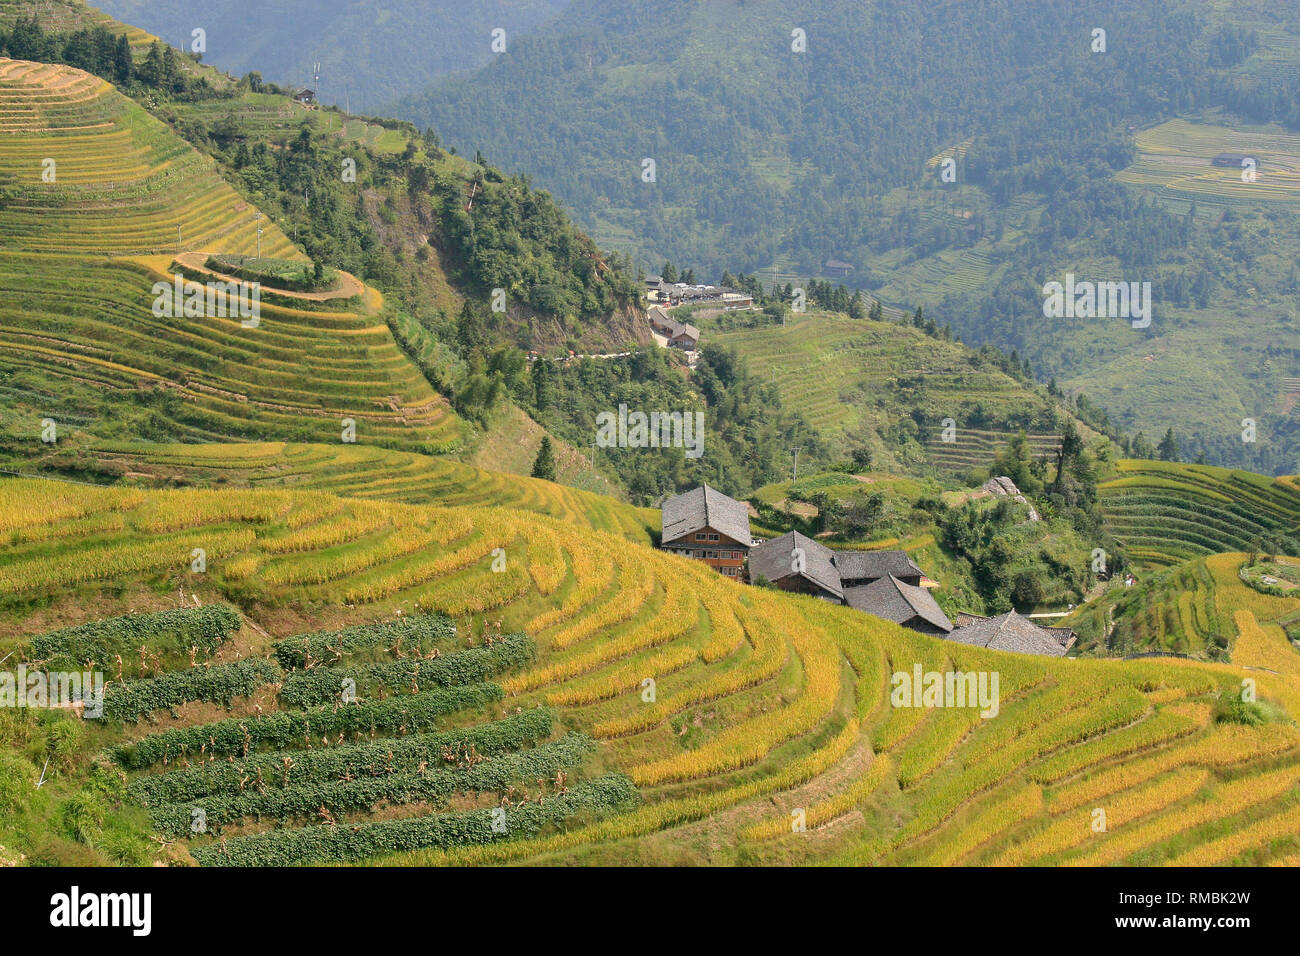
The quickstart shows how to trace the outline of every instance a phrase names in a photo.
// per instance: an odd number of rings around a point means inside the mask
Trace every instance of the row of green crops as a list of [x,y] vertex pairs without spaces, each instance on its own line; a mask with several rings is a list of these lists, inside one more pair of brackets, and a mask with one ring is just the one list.
[[268,660],[256,659],[169,672],[158,677],[109,684],[104,691],[104,716],[109,719],[132,721],[158,710],[174,708],[190,701],[210,701],[228,706],[235,698],[251,695],[257,688],[280,678],[282,671],[276,663]]
[[378,735],[419,733],[435,729],[438,718],[461,709],[481,706],[501,700],[505,694],[496,684],[474,684],[462,687],[443,688],[385,700],[329,705],[303,712],[281,712],[250,718],[233,718],[197,726],[168,730],[113,749],[113,757],[128,769],[140,769],[156,763],[231,755],[246,756],[259,750],[311,745],[322,736]]
[[136,802],[147,807],[193,800],[212,794],[235,791],[255,780],[271,787],[339,779],[347,775],[358,777],[391,773],[394,766],[413,767],[426,760],[431,764],[441,761],[444,748],[488,755],[529,746],[550,736],[553,729],[552,713],[544,708],[535,708],[497,721],[465,728],[363,743],[293,752],[287,774],[284,752],[258,753],[236,762],[223,761],[135,777],[127,786],[128,795]]
[[497,640],[490,646],[477,647],[434,658],[400,660],[354,667],[322,668],[292,671],[285,676],[279,697],[286,706],[305,707],[341,698],[346,680],[354,682],[353,689],[365,698],[386,692],[407,692],[428,685],[457,686],[480,681],[489,676],[530,661],[535,654],[535,644],[526,634],[515,634]]
[[400,640],[405,651],[427,653],[439,642],[454,639],[456,631],[454,623],[443,615],[425,614],[372,624],[354,626],[337,631],[308,633],[276,642],[273,646],[273,654],[286,670],[322,663],[334,663],[350,655],[396,646]]
[[432,848],[452,848],[476,845],[536,833],[549,824],[559,824],[580,812],[598,816],[635,807],[640,797],[631,780],[622,775],[608,775],[571,788],[567,793],[540,803],[522,803],[509,808],[486,809],[350,826],[312,826],[220,840],[192,849],[192,855],[204,866],[286,866],[317,863],[354,861],[389,853]]
[[331,813],[366,812],[377,804],[399,805],[419,801],[441,806],[452,794],[500,791],[519,781],[525,786],[554,777],[558,771],[573,767],[594,749],[594,742],[584,734],[570,733],[558,741],[531,749],[497,755],[473,765],[402,770],[380,775],[300,783],[280,788],[248,786],[236,793],[206,796],[200,800],[167,804],[149,811],[154,829],[167,838],[189,834],[195,809],[201,810],[207,827],[218,827],[250,817],[280,819],[311,816],[325,809]]
[[129,660],[142,646],[170,661],[180,662],[193,647],[202,657],[211,657],[230,634],[241,627],[241,616],[231,607],[223,603],[194,608],[175,609],[152,613],[130,614],[91,622],[50,632],[33,638],[29,647],[29,657],[54,670],[77,669],[93,661],[97,666],[106,667],[117,655]]

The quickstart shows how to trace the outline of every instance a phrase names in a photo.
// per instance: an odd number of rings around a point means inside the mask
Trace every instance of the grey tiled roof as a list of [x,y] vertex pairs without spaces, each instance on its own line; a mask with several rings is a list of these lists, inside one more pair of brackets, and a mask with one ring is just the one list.
[[834,560],[842,580],[880,579],[892,574],[897,577],[923,576],[922,570],[911,561],[904,550],[884,550],[880,551],[836,551]]
[[926,589],[904,583],[892,575],[887,575],[867,585],[846,588],[844,592],[846,603],[859,610],[901,624],[918,617],[946,633],[954,627],[932,596]]
[[761,575],[770,581],[775,582],[797,573],[794,569],[794,551],[796,547],[804,549],[803,576],[836,597],[843,597],[839,574],[833,563],[834,551],[794,530],[778,537],[767,541],[752,550],[749,557],[751,579]]
[[747,506],[706,485],[702,485],[685,493],[666,500],[662,506],[662,542],[666,544],[706,527],[711,528],[746,546],[752,546]]
[[949,639],[963,643],[995,649],[1050,656],[1064,656],[1077,638],[1070,628],[1046,628],[1038,625],[1013,610],[1002,615],[983,618],[965,614],[962,620],[970,620],[948,634]]

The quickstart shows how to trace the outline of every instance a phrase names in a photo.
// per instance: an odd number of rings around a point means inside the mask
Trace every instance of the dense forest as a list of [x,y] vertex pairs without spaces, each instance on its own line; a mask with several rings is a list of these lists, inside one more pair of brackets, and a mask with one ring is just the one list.
[[[1295,57],[1300,11],[1249,0],[1224,10],[1203,0],[1156,0],[1136,6],[1112,0],[1089,4],[1012,0],[984,4],[796,3],[671,1],[651,8],[616,8],[580,0],[489,70],[444,80],[395,106],[400,115],[436,126],[447,141],[483,152],[546,183],[602,243],[628,251],[648,270],[666,259],[691,262],[701,276],[737,272],[816,277],[832,258],[852,268],[850,283],[909,309],[921,304],[970,344],[991,342],[1031,360],[1037,376],[1101,400],[1125,428],[1159,434],[1172,425],[1185,435],[1185,455],[1274,473],[1300,469],[1300,429],[1279,402],[1283,377],[1300,373],[1294,338],[1300,330],[1300,232],[1291,207],[1177,203],[1114,179],[1137,160],[1136,132],[1174,116],[1300,128],[1300,64]],[[1158,318],[1137,331],[1095,322],[1042,323],[1042,285],[1071,269],[1100,278],[1124,277],[1150,282]],[[1169,348],[1196,360],[1159,368],[1159,385],[1130,387],[1143,357]],[[1234,337],[1232,315],[1257,308],[1259,332]],[[1261,441],[1241,442],[1241,420],[1259,422]]]
[[206,29],[205,61],[237,75],[258,69],[278,83],[317,87],[325,102],[371,111],[390,100],[423,87],[433,77],[481,65],[492,58],[493,30],[504,30],[507,44],[547,21],[564,7],[566,0],[476,0],[471,4],[449,0],[372,0],[363,4],[348,0],[277,0],[273,3],[250,3],[246,0],[102,0],[96,6],[189,51],[194,27]]

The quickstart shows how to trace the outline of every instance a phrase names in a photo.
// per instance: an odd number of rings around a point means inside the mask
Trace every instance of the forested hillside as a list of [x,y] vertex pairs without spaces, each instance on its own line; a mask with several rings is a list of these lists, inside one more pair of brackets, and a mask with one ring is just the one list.
[[[1227,8],[1201,0],[1089,4],[1008,0],[987,4],[795,3],[678,0],[648,8],[579,2],[488,70],[447,80],[397,106],[399,114],[436,127],[447,140],[533,174],[569,205],[602,243],[629,251],[651,269],[665,258],[690,262],[703,273],[758,270],[783,281],[817,275],[832,258],[852,268],[850,281],[908,308],[920,303],[970,343],[992,342],[1029,358],[1038,376],[1100,400],[1125,428],[1154,436],[1175,427],[1186,457],[1277,473],[1297,470],[1300,440],[1285,379],[1295,376],[1300,290],[1293,267],[1300,244],[1292,204],[1300,151],[1279,133],[1300,123],[1300,22],[1295,11],[1253,0]],[[1137,330],[1121,319],[1044,319],[1042,285],[1072,272],[1082,279],[1151,282],[1155,321]],[[1144,128],[1184,115],[1207,132],[1204,150],[1174,157],[1176,184],[1150,168],[1165,146],[1140,141]],[[1211,178],[1213,155],[1245,147],[1262,151],[1258,180],[1245,184],[1233,169]],[[1246,417],[1259,426],[1254,443],[1239,438]],[[654,182],[643,179],[644,160],[654,159]]]
[[[374,112],[381,104],[422,87],[432,77],[481,65],[492,58],[493,30],[505,30],[507,44],[545,22],[565,7],[567,0],[477,0],[469,4],[452,0],[385,0],[381,3],[357,3],[346,0],[292,0],[261,4],[235,0],[177,0],[163,4],[143,0],[102,0],[99,7],[121,20],[143,27],[183,50],[191,50],[193,29],[206,30],[206,61],[235,74],[258,70],[273,82],[315,88],[325,102]],[[321,82],[315,82],[317,63]]]

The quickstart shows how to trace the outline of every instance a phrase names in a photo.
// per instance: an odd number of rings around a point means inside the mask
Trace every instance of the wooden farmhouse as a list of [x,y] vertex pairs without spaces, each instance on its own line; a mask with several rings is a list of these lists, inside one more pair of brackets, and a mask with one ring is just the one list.
[[666,500],[662,506],[662,548],[680,555],[703,561],[728,577],[743,578],[745,559],[753,545],[746,505],[706,485]]
[[890,573],[868,584],[845,588],[845,603],[859,610],[894,622],[918,632],[943,637],[949,636],[954,627],[927,589],[904,582]]
[[843,590],[839,574],[834,563],[834,551],[794,530],[778,537],[771,539],[756,547],[750,552],[749,577],[751,583],[758,583],[761,579],[782,590],[812,595],[836,603],[843,603]]
[[783,590],[808,594],[836,603],[841,603],[923,633],[945,637],[954,627],[927,589],[935,585],[903,551],[835,551],[797,532],[791,532],[757,546],[750,552],[749,575],[751,584],[763,580]]
[[1042,627],[1012,611],[994,618],[962,613],[955,626],[929,592],[937,585],[901,550],[857,551],[835,550],[795,530],[755,545],[751,536],[747,506],[704,484],[663,502],[661,548],[708,564],[727,576],[847,606],[925,634],[943,637],[966,644],[1038,655],[1064,656],[1077,639],[1072,629]]

